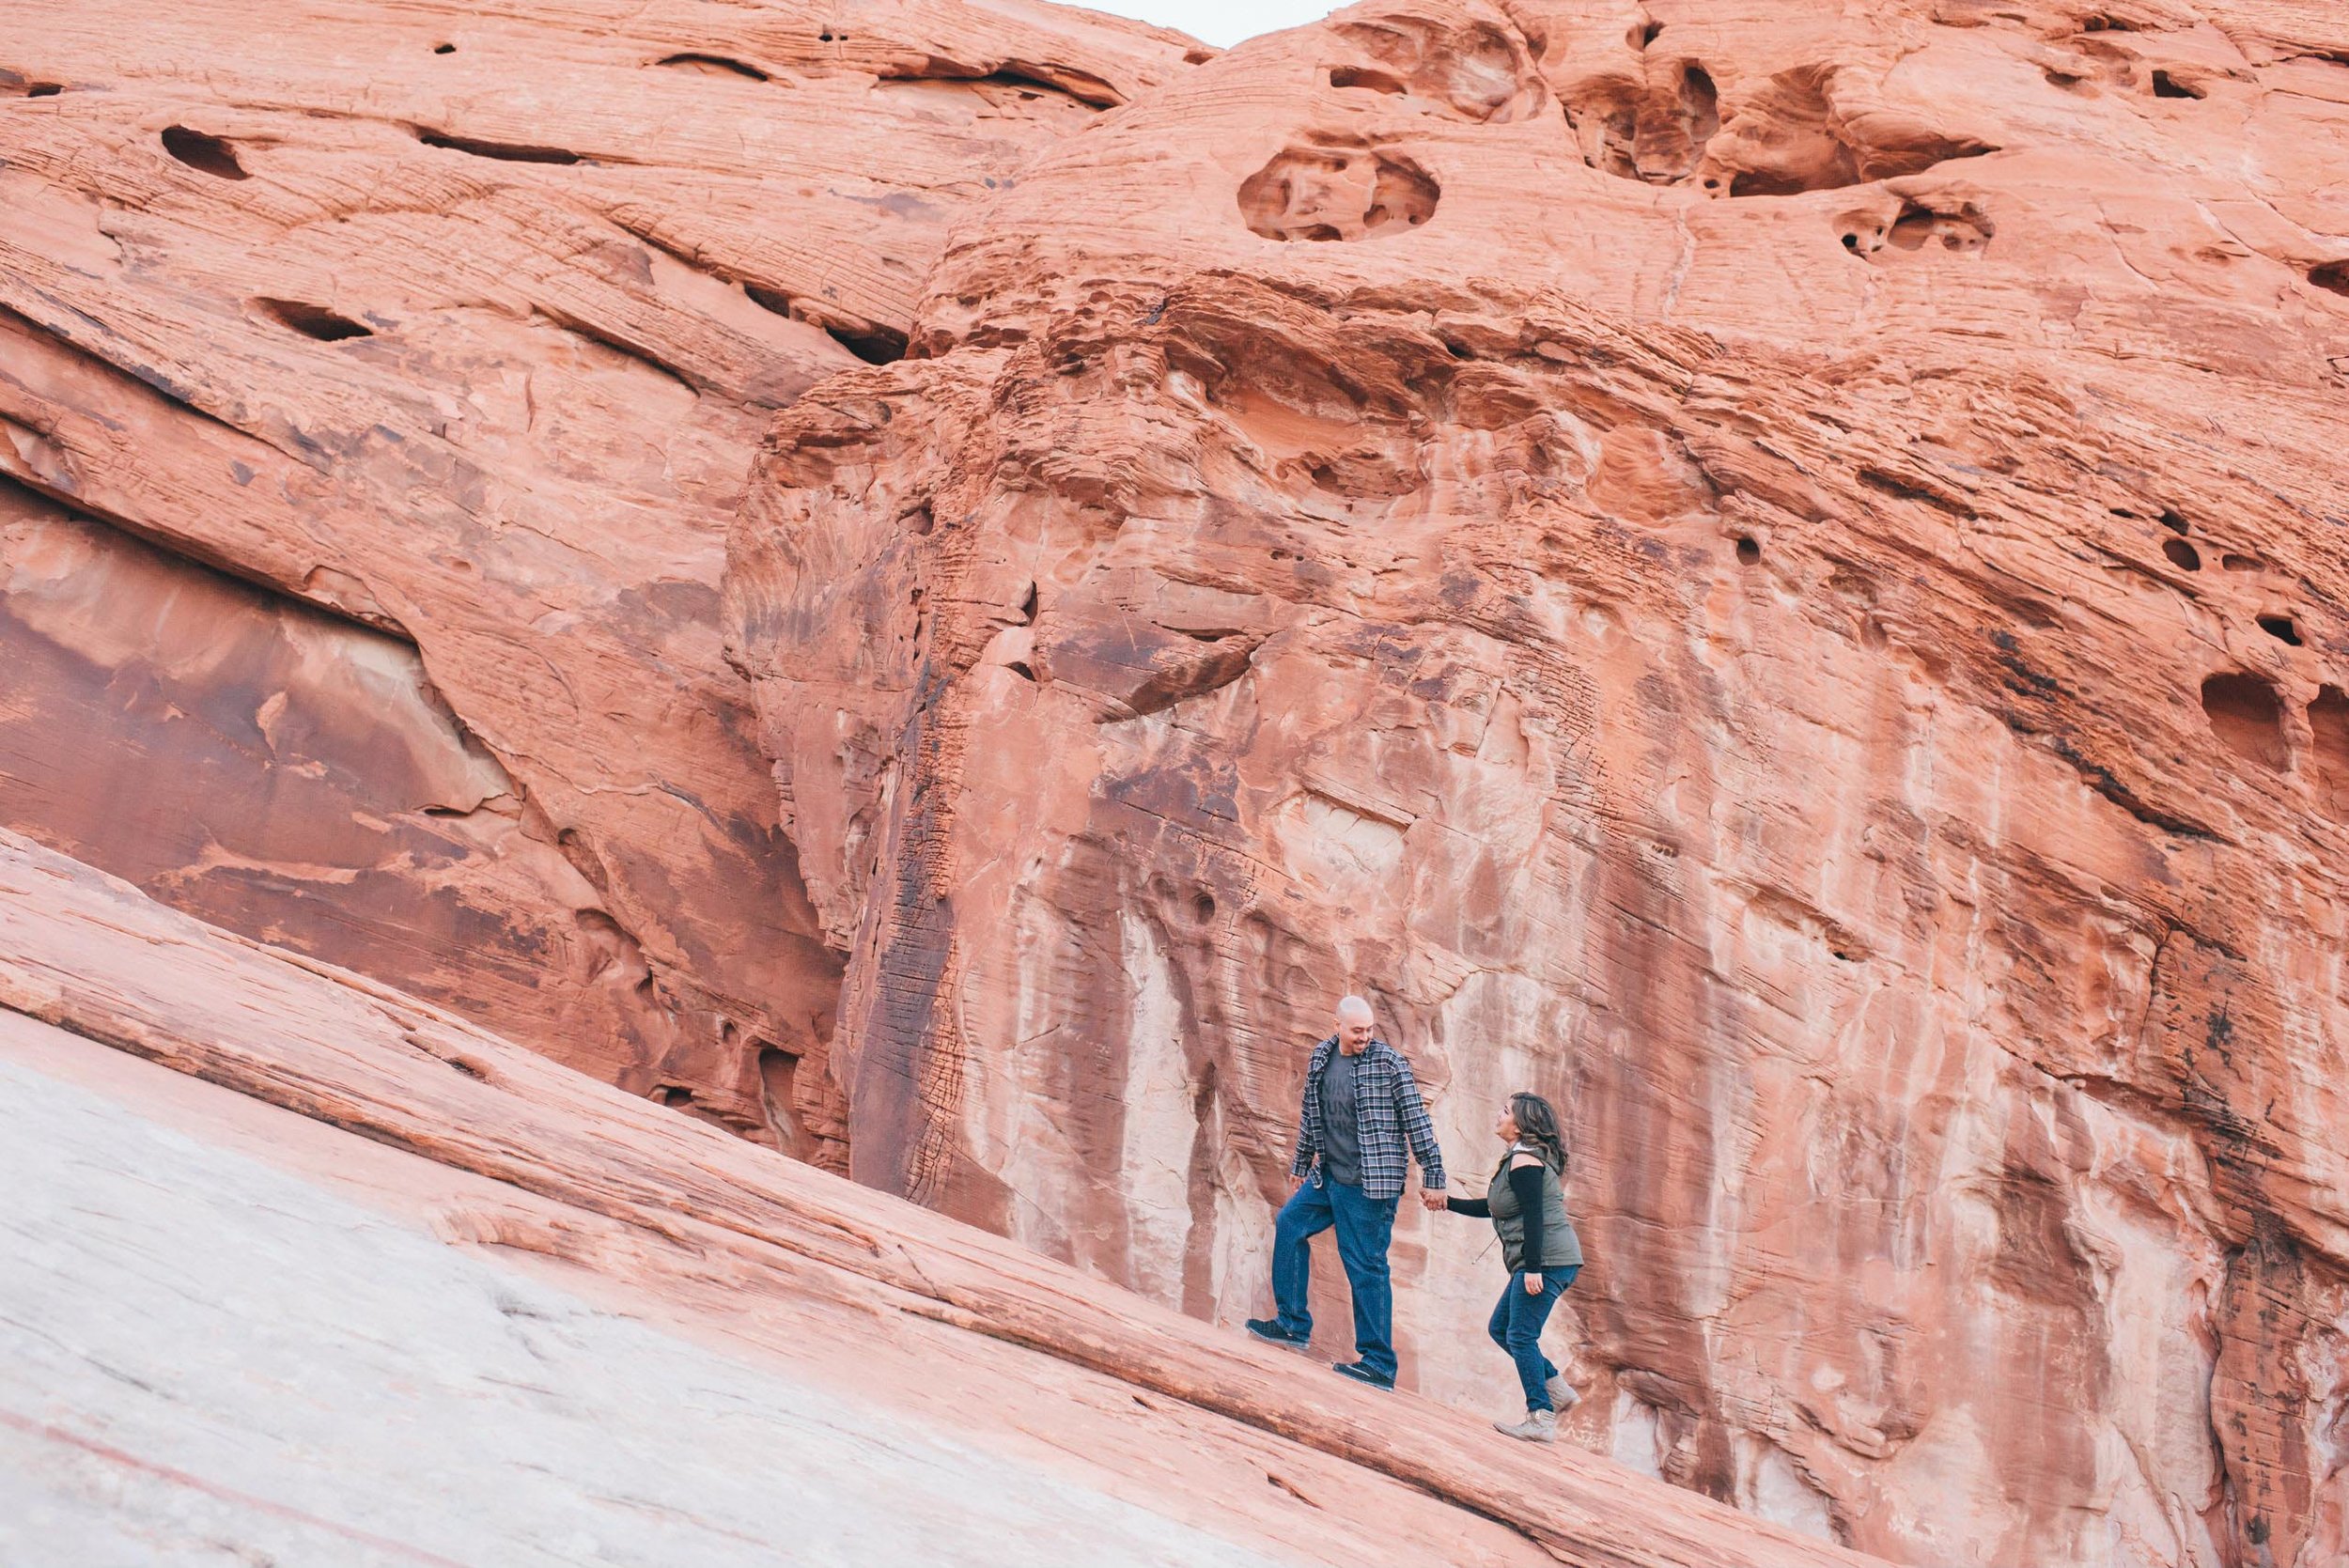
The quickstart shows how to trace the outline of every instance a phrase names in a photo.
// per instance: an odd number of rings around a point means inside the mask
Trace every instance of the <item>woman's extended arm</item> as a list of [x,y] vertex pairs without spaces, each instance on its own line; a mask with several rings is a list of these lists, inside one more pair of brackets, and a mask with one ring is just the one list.
[[1544,1226],[1542,1189],[1543,1164],[1538,1157],[1521,1156],[1512,1162],[1507,1178],[1522,1217],[1522,1250],[1529,1291],[1538,1291],[1543,1264]]
[[1469,1199],[1446,1194],[1445,1207],[1450,1212],[1479,1218],[1490,1219],[1487,1200],[1483,1198]]

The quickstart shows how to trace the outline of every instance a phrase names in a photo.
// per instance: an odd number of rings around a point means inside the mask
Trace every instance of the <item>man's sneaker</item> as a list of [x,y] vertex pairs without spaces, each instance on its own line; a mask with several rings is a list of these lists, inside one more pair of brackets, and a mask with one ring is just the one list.
[[1310,1336],[1296,1335],[1282,1327],[1276,1320],[1250,1319],[1245,1324],[1247,1330],[1255,1338],[1294,1351],[1304,1352],[1309,1348]]
[[1579,1402],[1579,1394],[1566,1380],[1562,1374],[1551,1377],[1546,1381],[1545,1388],[1556,1414],[1563,1415],[1569,1410]]
[[1395,1381],[1392,1374],[1381,1374],[1357,1361],[1332,1364],[1332,1370],[1341,1375],[1384,1390],[1392,1390]]
[[1493,1423],[1496,1429],[1506,1436],[1533,1442],[1553,1443],[1557,1440],[1557,1416],[1553,1410],[1529,1410],[1522,1421],[1516,1422],[1497,1421]]

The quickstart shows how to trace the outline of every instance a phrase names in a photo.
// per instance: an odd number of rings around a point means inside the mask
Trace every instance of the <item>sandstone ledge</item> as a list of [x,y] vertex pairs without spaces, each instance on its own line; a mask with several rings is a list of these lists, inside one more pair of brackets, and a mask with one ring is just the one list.
[[[462,1173],[518,1189],[503,1203],[472,1194],[440,1208],[438,1225],[451,1240],[563,1260],[618,1292],[759,1320],[772,1313],[832,1343],[801,1342],[846,1376],[871,1355],[876,1386],[900,1374],[891,1325],[919,1321],[926,1376],[950,1385],[1017,1348],[1034,1387],[1069,1393],[1022,1407],[1019,1421],[1066,1421],[1080,1441],[1100,1418],[1081,1395],[1101,1376],[1122,1383],[1157,1440],[1211,1455],[1274,1451],[1350,1465],[1288,1483],[1301,1493],[1334,1484],[1358,1494],[1429,1549],[1423,1493],[1452,1506],[1478,1551],[1507,1554],[1506,1538],[1480,1533],[1493,1520],[1562,1562],[1627,1568],[1796,1568],[1872,1560],[1801,1538],[1569,1448],[1527,1452],[1468,1417],[1407,1396],[1379,1396],[1049,1262],[1011,1244],[649,1106],[375,983],[214,929],[155,905],[126,885],[11,836],[0,837],[0,998],[9,1010]],[[215,1105],[202,1125],[226,1126]]]

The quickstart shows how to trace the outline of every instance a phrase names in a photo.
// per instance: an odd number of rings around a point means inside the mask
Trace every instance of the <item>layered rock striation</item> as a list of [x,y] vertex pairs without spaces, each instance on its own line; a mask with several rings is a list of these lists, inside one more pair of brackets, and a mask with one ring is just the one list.
[[[1915,1563],[2320,1565],[2349,1556],[2349,1264],[2341,947],[2349,752],[2340,422],[2349,376],[2349,29],[2294,0],[1896,0],[1881,5],[1380,0],[1218,56],[1174,35],[1046,6],[655,4],[94,4],[19,6],[1,37],[0,542],[0,821],[206,920],[423,1000],[385,1002],[441,1098],[341,991],[256,1048],[241,1002],[189,1019],[124,955],[170,952],[181,993],[299,985],[220,938],[118,949],[98,933],[164,918],[18,846],[12,1005],[624,1223],[772,1229],[688,1166],[763,1193],[780,1164],[469,1043],[473,1026],[1076,1265],[1097,1285],[990,1245],[960,1282],[789,1233],[912,1309],[1277,1431],[1303,1385],[1229,1387],[1213,1340],[1111,1289],[1226,1323],[1258,1306],[1303,1057],[1338,994],[1366,992],[1429,1086],[1457,1179],[1473,1186],[1500,1096],[1531,1086],[1567,1109],[1590,1267],[1560,1312],[1582,1445],[1811,1534]],[[1583,1514],[1532,1522],[1310,1398],[1313,1440],[1506,1520],[1570,1560],[1799,1561],[1569,1459]],[[1455,1404],[1508,1385],[1475,1328],[1496,1278],[1477,1230],[1407,1212],[1397,1247],[1408,1380]],[[676,1160],[614,1175],[605,1145],[644,1136]],[[1617,1503],[1679,1557],[1590,1530]],[[1397,1503],[1399,1561],[1447,1528]],[[758,1284],[725,1269],[691,1311]]]
[[[1304,1052],[1340,993],[1364,991],[1434,1088],[1447,1151],[1472,1180],[1501,1096],[1531,1086],[1567,1108],[1590,1268],[1562,1307],[1586,1444],[1802,1528],[1918,1563],[2327,1563],[2349,1552],[2342,1358],[2349,1311],[2341,973],[2349,745],[2340,427],[2349,389],[2349,31],[2291,6],[1401,4],[1244,44],[1053,147],[956,230],[896,364],[833,378],[778,417],[731,548],[726,603],[817,918],[848,960],[833,1046],[859,1178],[966,1215],[1197,1314],[1232,1318],[1259,1301]],[[1495,1281],[1481,1238],[1407,1211],[1400,1246],[1407,1358],[1423,1388],[1463,1398],[1496,1373],[1471,1326]]]
[[13,668],[0,817],[215,921],[381,974],[601,1075],[837,1166],[845,1128],[825,1057],[840,969],[807,904],[739,680],[723,661],[716,611],[724,532],[766,419],[832,373],[900,353],[917,294],[954,216],[1055,138],[1184,67],[1190,41],[1101,17],[1053,21],[951,6],[862,7],[852,26],[817,6],[251,4],[209,0],[170,9],[84,3],[16,7],[0,43],[0,629]]

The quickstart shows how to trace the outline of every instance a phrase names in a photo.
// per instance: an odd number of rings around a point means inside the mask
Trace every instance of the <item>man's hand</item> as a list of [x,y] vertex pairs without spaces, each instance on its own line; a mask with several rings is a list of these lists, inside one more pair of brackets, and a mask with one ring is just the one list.
[[1523,1276],[1526,1290],[1528,1294],[1537,1296],[1541,1294],[1544,1284],[1543,1275],[1538,1272],[1526,1272]]
[[1421,1194],[1421,1200],[1423,1206],[1432,1212],[1440,1212],[1446,1208],[1447,1201],[1443,1189],[1423,1188]]

